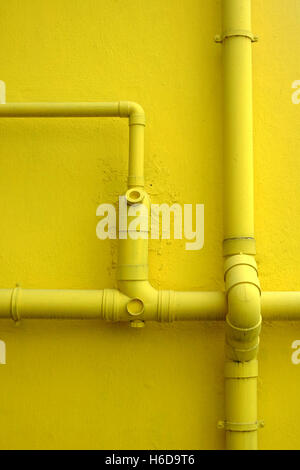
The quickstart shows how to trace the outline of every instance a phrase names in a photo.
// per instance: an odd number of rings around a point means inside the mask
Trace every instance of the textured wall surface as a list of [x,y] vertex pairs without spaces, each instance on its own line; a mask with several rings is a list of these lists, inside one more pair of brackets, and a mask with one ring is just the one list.
[[[128,99],[141,102],[147,114],[146,147],[146,181],[153,202],[205,203],[205,247],[199,252],[185,251],[184,241],[154,241],[150,246],[151,280],[156,287],[197,290],[222,290],[222,136],[221,47],[213,42],[213,36],[221,30],[221,0],[51,0],[12,0],[1,3],[0,42],[1,79],[7,83],[7,101],[97,101]],[[148,324],[141,330],[122,325],[96,322],[24,321],[17,325],[9,321],[1,321],[0,339],[7,343],[7,365],[0,367],[0,448],[166,448],[171,449],[224,448],[224,433],[216,429],[216,422],[223,417],[223,396],[224,328],[222,324]],[[99,288],[115,286],[116,243],[96,239],[96,208],[102,202],[114,202],[125,188],[127,164],[128,132],[127,123],[117,119],[1,120],[0,197],[1,226],[0,237],[0,287],[12,287],[17,283],[26,288]],[[299,129],[300,105],[291,104],[292,82],[300,78],[299,61],[300,39],[300,0],[253,0],[253,31],[260,36],[260,42],[254,46],[254,74],[256,231],[261,282],[264,290],[300,290],[300,138]],[[300,448],[299,405],[300,367],[291,363],[292,342],[300,338],[300,324],[275,324],[264,324],[261,340],[260,365],[259,414],[266,422],[266,428],[260,432],[260,447],[265,448]]]

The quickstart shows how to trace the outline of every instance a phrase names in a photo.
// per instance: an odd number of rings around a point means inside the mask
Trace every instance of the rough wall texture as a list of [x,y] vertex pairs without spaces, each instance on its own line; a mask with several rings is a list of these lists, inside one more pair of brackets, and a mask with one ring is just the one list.
[[[7,83],[7,101],[81,101],[130,99],[141,102],[147,113],[146,154],[147,188],[155,202],[205,203],[205,248],[198,252],[185,251],[183,241],[152,242],[150,248],[151,278],[156,287],[213,291],[222,288],[222,144],[221,47],[212,42],[214,35],[220,31],[221,9],[219,0],[84,0],[11,0],[2,4],[0,19],[0,43],[1,79]],[[224,436],[216,427],[217,420],[223,418],[223,352],[224,330],[221,324],[148,325],[142,330],[96,322],[22,321],[19,325],[2,321],[0,337],[7,345],[7,366],[0,366],[0,448],[223,448]],[[1,221],[0,244],[1,262],[0,285],[45,288],[99,288],[115,286],[116,243],[96,239],[96,207],[103,202],[113,202],[125,187],[127,164],[128,130],[125,122],[116,119],[74,120],[1,120],[0,199]],[[300,78],[299,59],[300,0],[253,0],[253,31],[260,36],[260,42],[254,46],[254,73],[256,230],[262,287],[266,290],[300,290],[300,160],[299,107],[291,103],[292,82]],[[260,447],[265,448],[299,448],[299,403],[300,367],[291,363],[291,343],[300,337],[300,324],[266,324],[261,337],[259,411],[267,426],[260,434]]]

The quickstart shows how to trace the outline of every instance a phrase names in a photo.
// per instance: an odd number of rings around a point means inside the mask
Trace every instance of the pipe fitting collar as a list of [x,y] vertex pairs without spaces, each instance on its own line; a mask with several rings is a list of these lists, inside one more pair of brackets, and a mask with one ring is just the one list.
[[249,343],[244,343],[244,347],[241,349],[241,342],[237,343],[229,343],[228,338],[226,338],[225,349],[227,357],[233,361],[244,363],[244,362],[248,362],[252,360],[257,357],[259,346],[260,341],[259,336],[253,346],[249,347]]
[[21,290],[21,288],[19,285],[15,285],[17,286],[12,290],[11,303],[11,314],[12,318],[16,323],[20,321],[21,320],[21,316],[18,307],[18,297]]
[[118,301],[119,293],[117,290],[109,289],[104,289],[103,293],[102,308],[102,318],[105,320],[114,322],[119,320],[119,308]]
[[235,287],[242,284],[250,285],[254,285],[258,290],[259,291],[259,295],[261,295],[261,289],[259,280],[256,272],[252,270],[247,269],[249,270],[244,269],[243,272],[233,272],[232,270],[226,279],[226,290],[227,296],[231,290]]
[[144,304],[142,300],[138,298],[133,298],[128,302],[126,307],[129,314],[129,315],[133,316],[137,316],[141,315],[144,311]]
[[247,38],[251,40],[251,42],[257,42],[258,40],[258,36],[254,35],[251,31],[243,30],[230,30],[232,31],[227,31],[225,32],[221,35],[216,35],[215,38],[215,42],[219,43],[223,43],[225,39],[232,37],[243,37]]
[[243,253],[249,255],[256,255],[256,240],[252,237],[234,237],[232,238],[228,238],[223,241],[223,253],[224,257],[236,255]]
[[262,421],[257,421],[253,423],[236,423],[225,421],[219,421],[217,425],[218,429],[223,429],[227,431],[236,432],[252,432],[256,431],[260,428],[264,428],[264,422]]
[[172,306],[174,298],[175,292],[170,290],[162,290],[158,292],[158,309],[157,313],[159,322],[173,322],[174,320],[174,316]]
[[129,126],[136,125],[140,125],[145,127],[146,125],[145,115],[143,114],[131,114],[129,118]]
[[129,205],[140,204],[144,199],[146,194],[145,191],[140,188],[136,187],[131,187],[133,188],[128,189],[125,195],[126,200]]
[[257,264],[254,257],[250,255],[242,254],[238,254],[240,255],[234,255],[229,257],[225,259],[224,266],[224,277],[226,280],[226,275],[230,269],[231,269],[237,266],[245,265],[254,268],[258,275],[258,273]]
[[226,327],[228,327],[232,333],[232,339],[240,342],[240,338],[245,338],[247,335],[247,342],[250,342],[256,339],[260,333],[262,321],[262,317],[261,314],[258,323],[252,327],[246,328],[241,328],[234,325],[230,322],[228,315],[226,317]]
[[258,377],[258,363],[257,359],[246,362],[240,362],[228,361],[225,363],[225,367],[224,374],[226,379],[243,379],[254,378]]

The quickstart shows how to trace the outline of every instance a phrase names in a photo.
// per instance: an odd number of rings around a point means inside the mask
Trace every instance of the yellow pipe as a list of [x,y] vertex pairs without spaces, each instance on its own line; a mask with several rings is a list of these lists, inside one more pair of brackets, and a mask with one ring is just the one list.
[[[118,249],[118,262],[117,277],[119,290],[132,299],[127,308],[132,317],[131,326],[144,326],[144,319],[142,316],[146,310],[155,318],[158,306],[158,292],[149,284],[148,263],[148,242],[150,227],[150,199],[146,192],[138,186],[130,187],[125,195],[126,211],[125,217],[126,223],[126,230],[120,234]],[[137,217],[139,217],[139,225],[132,226]]]
[[[148,281],[122,281],[121,286],[129,293],[128,297],[116,289],[92,290],[50,290],[25,289],[18,287],[11,289],[0,289],[0,319],[11,318],[16,321],[24,319],[80,319],[84,320],[93,319],[112,321],[124,321],[128,322],[134,320],[167,322],[178,321],[223,321],[225,316],[226,300],[223,292],[177,292],[164,290],[156,291]],[[142,299],[142,303],[136,303],[136,299]],[[136,304],[138,310],[133,308]]]
[[300,321],[300,292],[262,292],[262,316],[265,321]]
[[46,290],[24,289],[17,287],[13,289],[0,289],[0,318],[11,318],[16,321],[23,319],[100,319],[115,321],[126,316],[128,322],[128,316],[126,313],[126,306],[129,299],[117,290],[107,289],[97,291],[87,290]]
[[[127,228],[126,232],[119,241],[117,278],[120,291],[133,300],[129,301],[128,310],[134,310],[131,326],[141,325],[146,320],[170,321],[191,320],[200,320],[204,321],[210,319],[220,320],[224,319],[224,310],[226,306],[226,300],[223,293],[213,292],[179,292],[164,290],[158,291],[149,283],[148,262],[148,242],[150,226],[150,198],[144,190],[138,187],[132,187],[126,192],[127,213],[126,211]],[[130,225],[137,213],[145,225],[138,238],[131,236]],[[131,216],[133,204],[136,212]]]
[[[144,311],[140,314],[135,313],[135,317],[147,321],[171,322],[176,321],[224,321],[227,313],[227,306],[226,293],[219,291],[203,292],[162,290],[157,292],[148,281],[138,283],[127,281],[122,281],[123,288],[131,295],[127,296],[114,289],[106,289],[97,291],[87,290],[49,290],[25,289],[18,287],[11,289],[0,289],[0,319],[11,318],[15,320],[28,319],[96,319],[112,321],[129,321],[134,318],[127,310],[128,303],[137,297],[144,299]],[[300,292],[262,292],[262,314],[265,321],[300,321]]]
[[1,104],[0,111],[0,117],[15,118],[46,118],[79,117],[114,117],[129,118],[129,143],[128,186],[144,186],[144,138],[145,116],[144,110],[139,104],[128,101],[119,101],[121,102],[99,103],[80,102],[76,103],[15,103]]
[[258,365],[256,359],[249,362],[227,362],[225,365],[225,411],[226,421],[222,423],[220,427],[224,427],[226,431],[226,448],[229,450],[257,450],[257,429],[263,425],[258,422],[257,413],[257,387]]
[[130,131],[129,156],[128,181],[128,187],[144,187],[144,139],[145,117],[142,107],[136,103],[128,102],[128,110]]
[[224,321],[227,309],[226,295],[222,292],[186,292],[174,291],[171,295],[171,306],[170,310],[174,321]]
[[[224,321],[228,312],[227,298],[226,293],[220,291],[202,292],[160,291],[163,292],[170,292],[171,301],[169,301],[172,321]],[[262,292],[261,297],[261,313],[264,321],[300,321],[300,292],[290,292]]]
[[243,252],[250,254],[255,254],[254,229],[253,171],[253,142],[252,107],[252,47],[250,38],[238,34],[242,31],[251,33],[251,0],[223,0],[223,37],[224,87],[224,177],[225,190],[224,197],[224,246],[226,250],[226,255]]
[[223,35],[218,40],[223,43],[224,71],[224,206],[224,249],[225,263],[224,267],[226,292],[228,301],[228,309],[226,319],[226,353],[227,361],[225,369],[225,416],[226,444],[228,449],[239,450],[257,449],[257,369],[251,365],[256,363],[261,325],[261,294],[255,258],[253,178],[253,135],[252,112],[252,46],[253,36],[251,30],[251,0],[223,0]]
[[[118,249],[118,264],[117,277],[118,281],[143,281],[148,280],[148,242],[150,227],[150,199],[146,192],[139,187],[131,187],[126,193],[124,200],[126,207],[123,213],[124,219],[119,220],[120,224],[119,227],[120,233]],[[134,224],[138,216],[138,225]]]

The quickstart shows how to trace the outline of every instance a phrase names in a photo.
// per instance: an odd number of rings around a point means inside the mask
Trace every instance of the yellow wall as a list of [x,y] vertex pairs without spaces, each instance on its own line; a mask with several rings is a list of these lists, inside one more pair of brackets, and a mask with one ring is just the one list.
[[[184,241],[152,242],[150,254],[152,280],[156,287],[201,290],[222,290],[222,154],[221,47],[213,42],[213,36],[221,30],[220,0],[11,0],[2,2],[0,18],[0,47],[1,79],[7,83],[7,101],[81,101],[130,99],[140,102],[145,109],[148,123],[146,137],[146,184],[154,202],[205,203],[205,248],[198,252],[184,251]],[[23,321],[17,326],[10,321],[1,321],[0,339],[7,343],[7,366],[0,366],[0,448],[178,448],[223,448],[224,434],[216,429],[217,420],[223,418],[223,354],[224,329],[222,324],[149,324],[142,330],[97,322]],[[29,288],[98,288],[115,286],[116,243],[96,239],[96,207],[103,202],[114,202],[126,183],[128,134],[127,123],[119,120],[1,120],[0,199],[1,224],[0,239],[0,287],[13,287],[16,283]],[[300,290],[300,138],[299,129],[300,107],[291,103],[292,81],[299,79],[300,21],[300,0],[253,0],[253,31],[260,36],[260,42],[254,46],[254,73],[256,230],[261,281],[264,290]],[[300,324],[265,324],[261,338],[260,367],[259,414],[266,422],[266,428],[260,432],[260,448],[299,448],[299,402],[300,368],[291,363],[291,343],[300,337]]]

